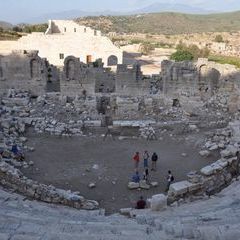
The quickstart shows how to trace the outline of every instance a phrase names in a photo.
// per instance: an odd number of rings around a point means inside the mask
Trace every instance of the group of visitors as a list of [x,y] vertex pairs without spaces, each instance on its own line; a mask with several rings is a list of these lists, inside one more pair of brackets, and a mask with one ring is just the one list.
[[[149,166],[149,162],[150,156],[147,150],[145,150],[143,154],[143,162],[144,168],[148,168]],[[151,168],[152,166],[151,170],[153,171],[156,171],[156,163],[158,159],[158,155],[154,152],[152,155],[151,159],[152,163]],[[135,170],[138,170],[139,166],[140,158],[140,153],[138,152],[136,152],[133,158],[135,167]]]
[[[144,169],[143,176],[143,180],[146,180],[148,183],[149,177],[149,162],[150,156],[147,150],[145,150],[142,157],[143,159],[143,165]],[[141,179],[139,173],[139,168],[140,158],[140,153],[138,152],[137,151],[133,157],[134,164],[135,170],[135,172],[132,178],[132,181],[135,182],[139,182]],[[157,169],[157,165],[158,155],[154,152],[151,157],[151,171],[156,171]]]
[[[136,152],[133,157],[135,171],[132,177],[132,182],[138,183],[142,180],[145,180],[148,184],[149,182],[149,162],[151,159],[151,171],[157,171],[157,166],[158,156],[156,152],[152,152],[154,153],[151,155],[149,153],[146,149],[141,156],[139,152]],[[171,184],[174,180],[171,170],[168,170],[168,174],[166,178],[166,187],[165,191],[167,192],[168,191]],[[141,196],[139,200],[138,200],[136,204],[136,208],[141,209],[145,208],[146,204],[145,199],[144,201],[143,196]],[[142,159],[144,171],[143,173],[143,177],[140,176],[139,171],[141,159]]]

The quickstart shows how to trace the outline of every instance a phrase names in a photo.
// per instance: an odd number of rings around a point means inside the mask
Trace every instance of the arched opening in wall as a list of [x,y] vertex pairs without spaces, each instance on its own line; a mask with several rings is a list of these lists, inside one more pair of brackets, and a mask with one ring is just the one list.
[[112,55],[108,57],[108,66],[116,66],[118,63],[118,58],[114,55]]
[[1,66],[0,69],[0,78],[3,78],[3,70]]
[[104,90],[104,84],[101,84],[98,90],[99,93],[102,93]]
[[98,98],[97,99],[97,108],[99,115],[100,113],[102,114],[106,114],[107,111],[109,106],[110,106],[110,98],[108,97],[104,97],[106,96]]
[[179,99],[173,99],[173,103],[172,106],[175,107],[181,107]]
[[40,66],[39,62],[35,59],[34,59],[30,61],[30,71],[31,77],[32,79],[37,78],[41,77],[40,76]]
[[208,72],[208,77],[210,84],[211,93],[213,94],[215,90],[216,91],[219,87],[219,82],[221,75],[219,71],[217,69],[213,68]]
[[66,68],[66,75],[67,79],[72,80],[74,80],[75,72],[75,65],[74,61],[70,59],[71,60],[68,60]]
[[206,65],[203,65],[199,67],[199,81],[198,85],[200,86],[198,86],[200,91],[205,91],[205,93],[207,89],[208,91],[208,84],[207,79],[208,69]]

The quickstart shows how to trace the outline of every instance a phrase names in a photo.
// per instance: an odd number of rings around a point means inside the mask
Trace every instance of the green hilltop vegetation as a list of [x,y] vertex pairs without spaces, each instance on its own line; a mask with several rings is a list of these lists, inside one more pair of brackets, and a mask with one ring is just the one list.
[[86,17],[75,19],[80,24],[88,25],[88,26],[102,30],[105,33],[109,32],[128,33],[132,33],[136,32],[140,33],[159,34],[177,34],[190,33],[213,32],[232,32],[240,30],[240,11],[235,12],[225,13],[202,15],[191,14],[173,13],[169,12],[159,13],[142,14],[127,16],[108,16],[90,17]]
[[27,33],[36,32],[45,32],[48,26],[48,24],[41,24],[29,25],[23,24],[14,26],[6,23],[4,22],[0,22],[0,40],[16,40]]
[[221,64],[230,64],[236,66],[238,68],[240,68],[240,59],[239,57],[225,56],[215,55],[211,55],[208,57],[209,61],[213,61]]

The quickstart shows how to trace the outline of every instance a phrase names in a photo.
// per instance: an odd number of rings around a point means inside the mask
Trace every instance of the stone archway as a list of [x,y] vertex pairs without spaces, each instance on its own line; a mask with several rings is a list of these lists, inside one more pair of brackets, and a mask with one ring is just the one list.
[[214,94],[214,93],[219,87],[219,81],[221,76],[220,72],[216,69],[215,68],[211,68],[208,72],[209,86],[210,84],[211,93]]
[[39,62],[35,59],[32,59],[30,62],[30,71],[31,77],[32,79],[37,78],[39,78],[41,74],[40,71],[40,66]]
[[108,57],[108,66],[116,66],[118,63],[118,58],[114,55],[112,55]]
[[199,80],[198,84],[200,92],[201,91],[206,91],[208,87],[207,78],[208,70],[207,65],[203,64],[205,65],[201,65],[199,68]]
[[75,65],[74,60],[71,59],[67,61],[66,68],[66,77],[71,80],[73,80],[75,76]]

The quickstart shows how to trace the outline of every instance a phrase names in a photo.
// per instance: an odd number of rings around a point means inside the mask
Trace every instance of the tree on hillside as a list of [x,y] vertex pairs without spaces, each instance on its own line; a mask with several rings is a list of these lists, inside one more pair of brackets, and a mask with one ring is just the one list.
[[11,29],[15,32],[22,32],[22,28],[18,26],[15,26]]
[[184,50],[177,50],[176,52],[171,55],[170,59],[173,60],[178,61],[176,62],[183,61],[191,61],[195,58],[194,57],[191,52]]

